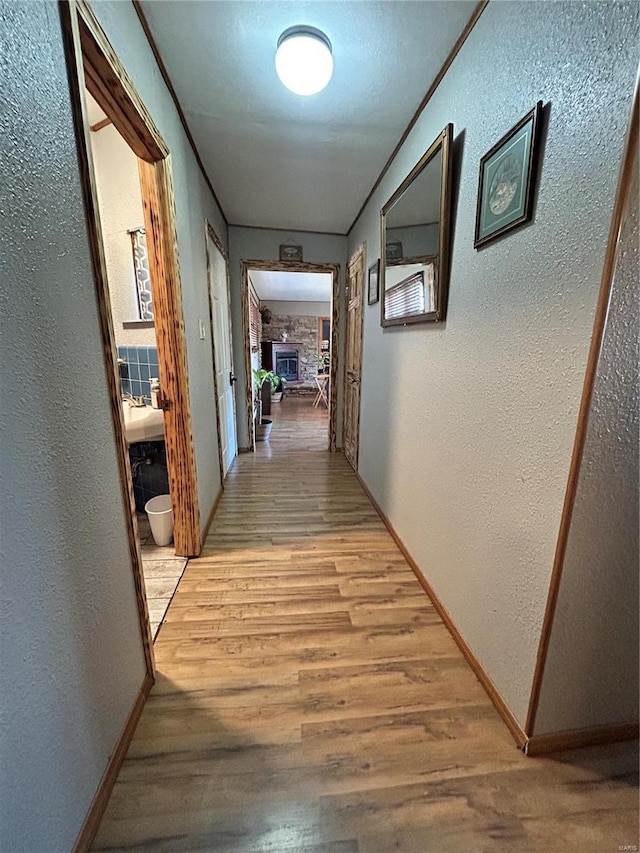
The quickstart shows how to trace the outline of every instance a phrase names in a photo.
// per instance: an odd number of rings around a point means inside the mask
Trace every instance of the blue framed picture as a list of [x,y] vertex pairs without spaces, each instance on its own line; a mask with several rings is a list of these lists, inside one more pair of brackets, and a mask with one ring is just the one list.
[[539,101],[534,108],[503,136],[481,160],[479,178],[474,247],[478,249],[492,240],[529,221],[532,217],[539,142],[540,119],[543,103]]

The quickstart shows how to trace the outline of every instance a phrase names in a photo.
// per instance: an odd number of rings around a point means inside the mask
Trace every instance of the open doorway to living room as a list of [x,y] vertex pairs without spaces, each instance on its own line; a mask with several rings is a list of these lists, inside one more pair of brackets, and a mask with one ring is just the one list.
[[333,273],[326,271],[256,268],[247,269],[248,335],[251,368],[253,404],[252,409],[256,448],[262,447],[262,442],[296,448],[300,445],[328,450],[332,391]]

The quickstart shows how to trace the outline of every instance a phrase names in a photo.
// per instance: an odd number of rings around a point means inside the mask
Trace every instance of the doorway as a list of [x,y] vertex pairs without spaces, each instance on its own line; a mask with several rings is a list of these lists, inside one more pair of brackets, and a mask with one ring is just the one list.
[[[141,553],[145,592],[152,636],[155,640],[187,562],[185,557],[178,557],[166,524],[171,517],[170,492],[164,429],[164,411],[159,406],[159,358],[154,323],[154,312],[143,205],[137,158],[89,92],[85,91],[91,150],[109,293],[109,304],[117,354],[117,379],[120,388],[134,499],[137,536]],[[158,511],[164,499],[167,507],[163,513],[149,516],[145,508]],[[157,527],[152,532],[150,518]]]
[[237,454],[237,441],[234,384],[236,380],[233,367],[233,360],[228,259],[223,246],[211,224],[207,221],[205,231],[210,321],[210,332],[214,370],[214,384],[216,400],[216,414],[218,434],[219,460],[222,484]]
[[362,358],[362,338],[365,261],[365,248],[362,244],[347,263],[347,303],[344,391],[343,440],[345,456],[353,468],[357,472],[359,444],[360,398]]
[[242,297],[248,429],[251,450],[256,450],[256,440],[270,440],[269,429],[295,435],[304,424],[321,437],[321,445],[333,451],[336,445],[337,400],[336,389],[338,346],[339,265],[317,264],[287,261],[242,261]]
[[158,356],[159,402],[163,415],[167,471],[173,518],[175,554],[184,557],[198,555],[201,549],[199,509],[188,390],[180,279],[179,274],[170,153],[90,7],[85,3],[69,3],[60,6],[72,108],[74,114],[78,155],[92,258],[105,364],[105,374],[111,401],[111,410],[135,589],[148,676],[152,679],[154,670],[153,644],[137,528],[135,503],[116,343],[108,282],[107,265],[90,137],[91,132],[85,90],[89,92],[107,120],[127,144],[137,159],[149,271],[149,285],[153,304]]

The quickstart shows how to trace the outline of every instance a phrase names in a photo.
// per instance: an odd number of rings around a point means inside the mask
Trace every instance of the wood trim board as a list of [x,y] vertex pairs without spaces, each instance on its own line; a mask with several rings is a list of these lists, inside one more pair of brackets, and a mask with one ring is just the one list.
[[255,437],[252,366],[251,357],[250,324],[249,268],[241,260],[241,310],[243,333],[243,354],[245,377],[245,397],[248,449],[251,453],[255,451]]
[[149,112],[139,96],[132,81],[106,36],[92,8],[86,0],[72,0],[71,4],[77,12],[84,71],[84,83],[91,94],[137,156],[149,162],[162,159],[168,155],[168,149]]
[[356,471],[356,477],[414,573],[418,581],[430,599],[443,622],[487,694],[489,698],[507,726],[519,748],[524,749],[528,741],[528,737],[496,686],[461,634],[448,611],[422,573],[400,537],[359,474]]
[[339,287],[340,265],[332,263],[317,263],[293,261],[241,260],[241,301],[245,374],[245,396],[247,412],[247,427],[250,445],[248,450],[255,451],[251,359],[249,297],[249,273],[251,269],[272,271],[295,272],[328,273],[332,275],[332,335],[330,373],[330,384],[331,390],[329,412],[329,436],[328,445],[331,452],[336,451],[337,435],[337,413],[338,407],[337,390],[340,303],[340,292]]
[[637,78],[612,215],[601,281],[585,375],[571,460],[543,623],[536,660],[526,724],[526,731],[533,737],[549,645],[560,588],[565,558],[577,492],[599,359],[606,327],[622,225],[632,183],[631,176],[638,153],[640,115],[639,110],[639,87]]
[[335,265],[332,280],[331,336],[330,367],[330,399],[329,422],[329,452],[335,452],[337,448],[338,397],[337,391],[338,387],[338,379],[340,331],[339,327],[340,319],[340,301],[339,266]]
[[202,546],[201,551],[204,547],[205,543],[207,537],[217,509],[224,493],[224,489],[222,485],[215,500],[203,530],[202,537]]
[[227,264],[228,266],[229,258],[228,253],[222,242],[218,236],[214,228],[208,220],[206,220],[206,228],[208,235],[209,235]]
[[[343,414],[342,437],[343,445],[346,450],[345,456],[357,473],[359,449],[362,362],[364,315],[365,296],[367,287],[366,274],[366,243],[362,243],[356,249],[347,262],[347,269],[345,311],[345,343],[343,385]],[[351,314],[350,305],[352,297],[351,292],[352,270],[355,270],[355,276],[360,275],[360,304],[356,309],[359,313],[359,317],[357,333],[358,348],[357,409],[357,414],[355,426],[355,448],[352,459],[349,458],[350,448],[346,439],[347,433],[346,426],[348,415],[348,396],[350,353],[350,330]]]
[[106,118],[100,121],[99,121],[93,125],[91,125],[90,130],[93,132],[97,132],[105,127],[113,123],[110,118]]
[[161,388],[168,405],[164,412],[165,442],[174,525],[174,544],[177,555],[189,557],[200,554],[201,535],[196,466],[189,395],[185,335],[175,219],[175,205],[170,161],[169,157],[152,164],[139,160],[139,166],[153,299],[155,331],[157,344]]
[[639,722],[597,727],[576,730],[559,732],[550,734],[534,735],[529,738],[525,747],[525,753],[529,756],[537,756],[563,750],[634,740],[639,738]]
[[72,853],[85,853],[89,850],[94,839],[105,811],[115,783],[149,694],[154,682],[153,676],[147,672],[137,697],[128,716],[95,794],[78,836],[72,849]]

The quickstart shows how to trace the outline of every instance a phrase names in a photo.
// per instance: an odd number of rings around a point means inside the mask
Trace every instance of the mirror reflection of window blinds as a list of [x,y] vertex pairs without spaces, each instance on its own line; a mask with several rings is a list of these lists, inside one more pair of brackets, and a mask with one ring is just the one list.
[[255,299],[253,293],[250,293],[250,345],[252,351],[257,351],[259,348],[259,335],[260,323],[259,304]]
[[419,271],[385,291],[385,318],[393,318],[424,313],[431,309],[427,305],[427,300],[425,290],[424,271]]

